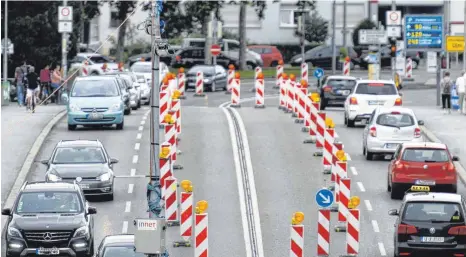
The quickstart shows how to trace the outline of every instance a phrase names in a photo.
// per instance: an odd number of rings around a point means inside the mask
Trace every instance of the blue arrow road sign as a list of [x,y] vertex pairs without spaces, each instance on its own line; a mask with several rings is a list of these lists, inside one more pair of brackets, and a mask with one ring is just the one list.
[[334,201],[334,199],[333,192],[327,189],[320,189],[316,194],[315,198],[318,205],[323,208],[326,208],[332,205]]
[[313,75],[318,79],[319,79],[324,76],[324,70],[320,68],[316,68],[314,71]]

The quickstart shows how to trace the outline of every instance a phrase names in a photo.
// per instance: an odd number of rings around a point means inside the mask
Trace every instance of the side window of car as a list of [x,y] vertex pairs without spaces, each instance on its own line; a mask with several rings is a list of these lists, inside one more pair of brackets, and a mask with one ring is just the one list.
[[376,111],[375,109],[372,113],[370,118],[368,124],[372,124],[373,121],[375,116]]
[[191,55],[191,50],[186,50],[184,51],[179,55],[183,58],[189,58],[190,53]]
[[395,160],[399,158],[401,152],[402,146],[402,144],[398,145],[398,146],[393,156],[393,157]]
[[230,42],[229,44],[228,42],[228,50],[231,51],[238,51],[240,47],[239,46],[238,44]]

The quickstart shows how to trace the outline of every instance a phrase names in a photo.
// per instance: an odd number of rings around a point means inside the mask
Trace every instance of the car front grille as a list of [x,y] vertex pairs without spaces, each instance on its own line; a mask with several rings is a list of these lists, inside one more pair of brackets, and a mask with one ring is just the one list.
[[97,122],[110,122],[115,120],[115,117],[104,117],[103,119],[97,120],[92,120],[84,118],[75,118],[74,120],[77,122],[83,122],[91,124]]
[[24,232],[24,237],[27,243],[28,247],[32,248],[43,247],[67,247],[70,239],[72,235],[72,231],[30,231],[28,232]]
[[105,112],[109,109],[107,108],[103,108],[103,107],[101,108],[81,108],[81,111],[88,113],[91,113],[95,111],[96,112]]
[[[95,181],[98,179],[95,177],[81,177],[82,179],[82,181]],[[73,182],[75,179],[76,181],[76,178],[70,177],[63,177],[62,180],[66,182],[68,181]]]

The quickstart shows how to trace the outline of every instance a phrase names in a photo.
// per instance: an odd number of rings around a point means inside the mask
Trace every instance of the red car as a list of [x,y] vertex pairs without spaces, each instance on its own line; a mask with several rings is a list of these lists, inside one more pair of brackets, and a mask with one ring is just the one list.
[[283,61],[283,58],[281,53],[275,46],[265,45],[251,45],[247,48],[251,51],[253,51],[261,55],[264,67],[275,67],[280,63],[278,62]]
[[441,143],[423,142],[412,142],[399,145],[394,154],[388,168],[387,190],[391,193],[391,199],[401,199],[406,191],[413,185],[423,185],[443,191],[457,193],[457,173],[453,161],[458,161],[459,157],[451,156],[446,145]]

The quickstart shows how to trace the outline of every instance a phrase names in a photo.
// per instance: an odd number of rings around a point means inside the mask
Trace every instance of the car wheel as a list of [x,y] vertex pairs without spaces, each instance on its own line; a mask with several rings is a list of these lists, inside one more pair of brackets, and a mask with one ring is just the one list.
[[347,127],[353,127],[355,126],[355,122],[354,120],[350,120],[347,116],[345,119],[346,119],[345,125],[346,123]]
[[137,104],[136,106],[131,108],[133,110],[137,110],[138,109]]
[[328,101],[327,100],[323,98],[321,103],[320,106],[320,110],[325,110],[326,106],[328,105]]
[[77,126],[78,125],[74,125],[68,124],[68,130],[72,130],[70,131],[76,130]]
[[139,100],[137,106],[138,109],[141,108],[141,100]]
[[93,71],[90,75],[96,76],[94,75],[99,75],[99,73],[95,71]]
[[456,195],[457,191],[457,185],[453,184],[455,185],[451,185],[451,193],[455,193]]
[[124,121],[120,122],[122,123],[116,125],[116,129],[119,130],[123,130],[124,126]]
[[125,108],[124,115],[130,115],[131,113],[131,108],[127,108],[126,110]]
[[390,194],[391,199],[400,199],[401,195],[399,186],[397,184],[393,183],[392,186]]
[[365,153],[366,160],[372,161],[373,159],[374,154],[373,153],[369,151],[370,150],[366,148]]
[[390,181],[390,177],[391,176],[387,175],[387,191],[390,192],[391,192],[392,188],[390,184],[391,184]]
[[246,66],[248,70],[252,70],[256,67],[251,63],[249,61],[249,64],[248,62]]
[[145,105],[149,105],[150,104],[150,100],[148,100],[148,101],[143,104]]

